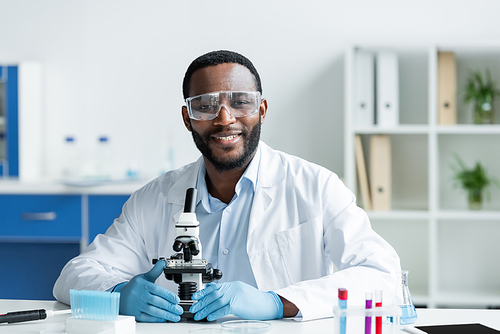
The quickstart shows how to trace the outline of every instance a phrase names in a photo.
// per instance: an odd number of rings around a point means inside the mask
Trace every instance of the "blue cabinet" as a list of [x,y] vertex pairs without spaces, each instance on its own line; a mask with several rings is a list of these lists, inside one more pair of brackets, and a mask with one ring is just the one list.
[[79,254],[80,247],[79,243],[55,242],[18,242],[0,242],[0,283],[0,299],[21,299],[54,300],[52,292],[53,286],[61,270],[68,261]]
[[17,177],[19,174],[19,155],[18,144],[19,140],[18,127],[18,66],[0,66],[0,177]]
[[[123,205],[128,199],[130,195],[28,195],[2,194],[0,198],[0,299],[27,299],[54,300],[52,289],[56,280],[65,264],[80,253],[81,241],[86,239],[88,230],[88,240],[92,242],[97,234],[104,233],[113,222],[121,213]],[[82,229],[82,217],[88,217],[88,229]],[[82,199],[88,197],[88,206],[83,204]]]
[[113,223],[114,219],[119,217],[122,211],[123,206],[130,196],[128,195],[89,195],[89,204],[88,202],[89,210],[89,243],[91,243],[97,235],[105,233],[109,226]]
[[2,212],[1,225],[1,238],[4,239],[26,241],[32,240],[43,241],[60,241],[79,242],[81,238],[81,196],[77,195],[0,195],[0,212]]
[[[128,200],[129,195],[29,195],[5,194],[0,196],[0,299],[25,299],[54,300],[52,293],[53,286],[65,264],[80,253],[82,234],[82,217],[88,217],[88,240],[92,241],[98,233],[105,233],[107,229],[120,214],[124,203]],[[82,203],[83,196],[88,196],[88,207]]]
[[52,291],[53,286],[63,266],[72,258],[78,255],[80,250],[81,228],[81,196],[75,195],[0,195],[0,269],[0,299],[30,299],[53,300]]

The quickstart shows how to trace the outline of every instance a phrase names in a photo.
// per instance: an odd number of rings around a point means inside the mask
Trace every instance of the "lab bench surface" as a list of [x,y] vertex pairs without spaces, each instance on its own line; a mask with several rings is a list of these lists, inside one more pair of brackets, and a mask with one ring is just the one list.
[[15,179],[0,179],[0,194],[65,194],[86,195],[98,194],[107,195],[129,195],[147,183],[149,180],[132,180],[101,182],[68,182],[53,180],[27,181],[22,181]]
[[[431,325],[479,323],[500,331],[500,310],[454,309],[417,309],[418,319],[414,325],[418,326]],[[318,320],[302,322],[289,319],[269,321],[271,325],[270,333],[306,334],[313,333],[334,333],[334,318],[326,318]],[[187,333],[193,329],[203,327],[219,327],[222,322],[239,318],[228,316],[214,322],[206,323],[187,322],[158,324],[154,323],[136,323],[136,334]],[[57,330],[64,330],[64,323],[66,316],[57,316],[43,320],[13,324],[0,324],[0,333],[20,334],[35,333],[46,330],[57,334]],[[57,310],[68,309],[67,305],[58,302],[50,301],[8,300],[0,300],[0,314],[8,312],[35,309]]]

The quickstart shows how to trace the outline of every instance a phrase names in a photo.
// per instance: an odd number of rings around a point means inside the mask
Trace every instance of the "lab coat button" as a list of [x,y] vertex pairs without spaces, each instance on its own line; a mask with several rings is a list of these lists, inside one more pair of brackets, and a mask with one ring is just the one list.
[[227,248],[225,249],[221,252],[225,255],[226,255],[230,252],[229,251]]
[[232,211],[231,210],[231,207],[227,207],[226,210],[228,212]]

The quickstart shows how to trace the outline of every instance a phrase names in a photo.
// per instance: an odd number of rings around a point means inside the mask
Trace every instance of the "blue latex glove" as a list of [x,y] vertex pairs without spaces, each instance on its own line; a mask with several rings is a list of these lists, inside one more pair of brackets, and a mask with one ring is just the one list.
[[195,314],[193,320],[200,320],[206,317],[209,322],[220,318],[226,315],[231,314],[245,319],[256,320],[262,320],[281,319],[283,316],[283,304],[279,296],[273,292],[263,292],[249,285],[239,281],[224,283],[209,283],[205,289],[198,291],[192,295],[192,299],[199,301],[190,307],[190,312]]
[[175,322],[179,322],[184,309],[178,304],[180,300],[178,296],[170,291],[154,283],[162,273],[166,262],[160,259],[149,272],[138,275],[128,282],[119,284],[115,287],[114,291],[120,292],[120,314],[135,316],[137,321],[146,322],[166,322],[167,320]]

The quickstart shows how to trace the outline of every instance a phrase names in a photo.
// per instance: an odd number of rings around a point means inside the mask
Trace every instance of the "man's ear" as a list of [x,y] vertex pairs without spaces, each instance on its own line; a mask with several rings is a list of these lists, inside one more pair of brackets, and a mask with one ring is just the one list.
[[181,110],[184,124],[188,131],[192,132],[191,127],[190,118],[188,113],[187,108],[186,106],[182,106],[182,108]]
[[266,99],[262,99],[261,101],[260,108],[259,113],[260,111],[261,120],[261,124],[263,124],[266,116],[267,114],[268,104]]

